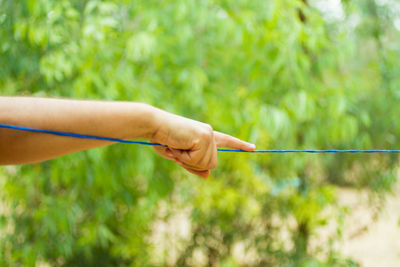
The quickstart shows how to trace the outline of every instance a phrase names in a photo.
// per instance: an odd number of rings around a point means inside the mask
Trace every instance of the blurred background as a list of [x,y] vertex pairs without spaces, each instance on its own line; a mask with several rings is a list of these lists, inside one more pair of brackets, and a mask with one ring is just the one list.
[[[145,102],[172,112],[211,124],[215,129],[257,144],[259,149],[399,149],[400,118],[400,2],[396,0],[195,0],[90,1],[85,0],[0,0],[0,91],[1,95],[54,97]],[[190,175],[174,163],[160,158],[151,148],[118,144],[75,154],[39,164],[0,167],[0,266],[366,266],[371,263],[368,257],[379,250],[377,264],[388,258],[383,251],[391,250],[392,264],[400,261],[399,235],[400,198],[392,202],[393,211],[384,212],[388,196],[396,194],[399,160],[397,155],[362,154],[269,154],[219,153],[219,166],[207,180]],[[369,232],[370,228],[386,222],[383,240],[373,236],[352,246],[348,240]],[[367,243],[370,250],[359,247]]]

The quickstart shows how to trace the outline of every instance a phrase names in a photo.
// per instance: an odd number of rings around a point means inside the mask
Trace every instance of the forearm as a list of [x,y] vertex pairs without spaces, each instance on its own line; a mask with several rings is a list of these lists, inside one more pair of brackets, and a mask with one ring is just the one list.
[[[145,138],[151,138],[157,128],[155,120],[155,114],[158,110],[146,104],[127,102],[86,101],[42,98],[6,97],[0,97],[0,123],[43,129],[124,139]],[[111,144],[113,142],[71,138],[39,133],[25,132],[7,129],[0,129],[0,164],[18,164],[38,162],[74,152]]]

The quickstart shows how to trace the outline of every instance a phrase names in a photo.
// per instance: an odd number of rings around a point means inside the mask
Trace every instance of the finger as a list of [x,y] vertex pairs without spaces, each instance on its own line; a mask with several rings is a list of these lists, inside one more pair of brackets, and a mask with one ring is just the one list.
[[185,168],[187,171],[191,173],[201,177],[203,178],[207,178],[210,174],[210,170],[204,171],[199,171],[193,170],[186,168]]
[[186,150],[183,150],[171,148],[170,150],[173,156],[182,162],[188,164],[193,161],[192,154],[191,156],[190,151]]
[[170,148],[170,150],[176,159],[177,159],[181,162],[187,167],[194,170],[202,171],[210,169],[213,167],[208,165],[210,161],[211,155],[211,151],[209,147],[208,146],[206,151],[197,150],[195,151],[182,150]]
[[[216,163],[217,151],[215,143],[214,138],[212,138],[210,143],[206,146],[205,145],[205,149],[202,153],[198,155],[198,161],[194,166],[196,170],[198,168],[205,170],[208,170],[213,169],[216,167]],[[193,166],[192,162],[191,161],[188,165]]]
[[157,153],[161,155],[163,157],[175,162],[185,169],[193,174],[200,176],[204,178],[208,177],[210,175],[210,171],[208,170],[195,170],[181,162],[176,158],[173,155],[169,148],[159,147],[153,147]]
[[178,161],[176,161],[177,163],[178,164],[185,169],[191,173],[201,177],[206,178],[210,175],[210,170],[202,170],[204,171],[194,170],[192,169],[187,167],[182,163]]
[[224,147],[228,148],[237,149],[248,151],[253,151],[257,147],[253,144],[243,141],[239,139],[226,134],[215,131],[214,132],[214,136],[216,143],[218,147]]
[[215,140],[213,140],[211,145],[209,147],[209,154],[208,158],[209,158],[207,165],[209,169],[215,169],[217,166],[217,159],[218,157],[217,152],[217,148],[215,144]]
[[167,159],[175,161],[175,157],[169,149],[170,148],[161,147],[157,146],[153,146],[154,150],[161,156]]
[[196,170],[192,169],[184,164],[174,157],[172,153],[168,148],[154,147],[153,147],[157,153],[163,157],[175,162],[185,169],[191,173],[204,178],[208,177],[210,175],[210,171],[208,170]]
[[205,168],[201,168],[197,166],[193,166],[185,163],[176,158],[173,160],[178,163],[180,166],[185,168],[186,169],[199,172],[202,172],[210,170],[211,169]]

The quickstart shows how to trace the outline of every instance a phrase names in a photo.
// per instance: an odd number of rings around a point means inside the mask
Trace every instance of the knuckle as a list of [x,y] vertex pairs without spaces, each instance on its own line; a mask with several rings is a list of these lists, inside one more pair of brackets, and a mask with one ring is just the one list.
[[209,124],[205,124],[205,125],[202,130],[200,134],[203,138],[207,138],[208,139],[212,137],[213,135],[213,129]]
[[208,130],[206,131],[213,132],[213,129],[211,125],[209,124],[205,124],[205,128]]
[[203,139],[207,139],[209,136],[209,132],[205,130],[201,130],[200,135]]

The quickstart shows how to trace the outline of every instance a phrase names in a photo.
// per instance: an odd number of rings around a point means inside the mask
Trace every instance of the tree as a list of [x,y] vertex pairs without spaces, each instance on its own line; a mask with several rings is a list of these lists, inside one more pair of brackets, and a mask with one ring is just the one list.
[[[1,0],[0,5],[0,87],[3,94],[142,101],[179,114],[210,123],[214,128],[257,143],[259,148],[284,149],[350,149],[393,148],[398,145],[396,138],[400,129],[397,103],[400,65],[397,59],[400,53],[396,45],[400,36],[392,21],[400,16],[391,7],[392,1],[379,5],[373,1],[343,1],[344,18],[331,21],[316,8],[318,1],[233,1],[227,0],[105,1]],[[344,210],[336,205],[335,187],[343,185],[369,188],[373,194],[384,195],[396,180],[395,172],[397,156],[371,155],[249,155],[220,153],[219,167],[209,180],[198,179],[183,172],[172,163],[160,159],[148,148],[120,144],[68,156],[40,164],[1,168],[3,209],[1,220],[0,264],[34,266],[42,261],[57,266],[106,266],[201,265],[198,255],[204,258],[204,265],[238,266],[234,247],[241,243],[253,256],[251,266],[282,265],[354,265],[334,249],[335,242],[340,242]],[[190,230],[188,237],[167,247],[154,239],[154,224],[168,219],[187,210]],[[337,221],[337,232],[330,237],[331,242],[314,249],[309,246],[310,239],[315,238],[316,230],[333,220]],[[175,252],[175,256],[168,255],[170,250]]]

